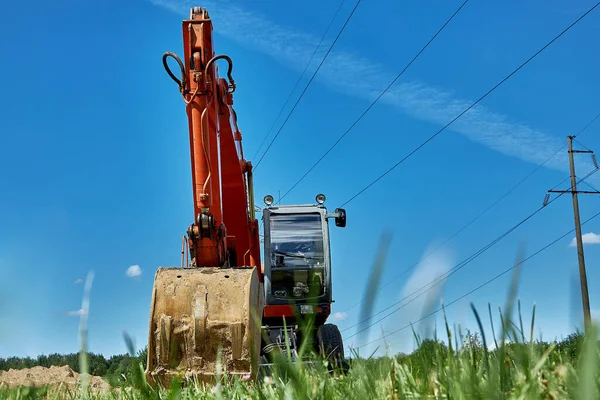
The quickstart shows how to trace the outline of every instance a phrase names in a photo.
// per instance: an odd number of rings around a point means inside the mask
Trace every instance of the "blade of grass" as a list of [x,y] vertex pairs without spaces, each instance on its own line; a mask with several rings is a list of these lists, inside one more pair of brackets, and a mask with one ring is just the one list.
[[597,336],[598,334],[598,324],[592,323],[585,335],[580,367],[581,367],[579,389],[579,398],[583,400],[590,400],[598,398],[598,387],[599,349]]
[[491,327],[495,348],[498,349],[498,344],[496,339],[496,335],[493,321],[491,309],[491,305],[488,301],[488,309]]
[[487,349],[487,343],[481,320],[477,311],[473,303],[472,302],[470,303],[481,333],[483,345],[483,349],[485,365],[486,374],[489,378],[490,374],[489,361]]
[[358,336],[357,341],[362,342],[364,338],[368,337],[369,327],[366,322],[371,318],[372,311],[377,295],[379,285],[385,264],[392,236],[390,232],[384,232],[380,240],[378,252],[374,262],[366,289],[365,300],[361,309],[359,320],[360,322],[357,327]]
[[520,327],[521,339],[522,337],[522,342],[525,343],[525,339],[524,332],[523,324],[521,310],[521,303],[519,298],[518,303],[518,310]]
[[82,383],[81,389],[83,393],[84,398],[88,398],[89,393],[88,392],[89,379],[88,375],[89,369],[88,361],[87,338],[88,333],[87,324],[89,311],[90,295],[95,272],[90,271],[87,276],[85,283],[81,309],[80,314],[80,323],[79,327],[80,345],[79,361],[80,371],[79,371]]
[[535,318],[536,306],[534,302],[533,308],[531,324],[530,335],[530,342],[533,343],[534,328]]

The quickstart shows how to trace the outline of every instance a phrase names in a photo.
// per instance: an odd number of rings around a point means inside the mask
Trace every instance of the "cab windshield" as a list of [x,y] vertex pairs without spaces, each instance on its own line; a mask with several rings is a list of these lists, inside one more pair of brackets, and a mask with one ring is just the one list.
[[324,267],[323,235],[321,217],[317,212],[313,214],[277,214],[271,215],[270,222],[271,250],[271,265],[276,268],[305,267]]

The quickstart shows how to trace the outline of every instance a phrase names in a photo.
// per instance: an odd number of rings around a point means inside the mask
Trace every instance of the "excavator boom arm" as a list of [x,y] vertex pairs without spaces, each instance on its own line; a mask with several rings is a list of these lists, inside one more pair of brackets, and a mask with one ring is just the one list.
[[[233,62],[227,55],[215,55],[212,42],[212,22],[205,9],[196,7],[191,10],[190,18],[182,23],[184,58],[183,63],[173,53],[166,53],[163,62],[169,74],[178,84],[185,101],[188,118],[194,207],[194,221],[188,231],[188,241],[193,266],[222,266],[226,263],[232,266],[258,267],[260,260],[258,222],[254,216],[254,203],[249,188],[252,175],[252,165],[244,159],[241,143],[242,135],[237,126],[237,118],[232,106],[235,83],[232,77]],[[170,70],[166,62],[168,57],[173,57],[178,61],[183,79],[178,80]],[[219,77],[217,63],[220,59],[227,62],[227,80]]]

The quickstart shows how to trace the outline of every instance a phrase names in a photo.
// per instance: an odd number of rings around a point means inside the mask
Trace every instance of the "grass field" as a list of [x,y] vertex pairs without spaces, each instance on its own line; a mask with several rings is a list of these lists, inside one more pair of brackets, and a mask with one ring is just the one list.
[[[84,381],[72,391],[47,388],[26,388],[0,389],[0,399],[35,399],[39,398],[98,399],[359,399],[600,399],[600,345],[597,326],[593,324],[586,333],[575,333],[560,342],[545,342],[534,339],[535,311],[534,306],[530,323],[524,326],[520,305],[515,300],[519,269],[517,267],[510,285],[507,303],[500,315],[501,326],[491,326],[494,337],[485,337],[481,313],[471,305],[479,331],[463,335],[452,330],[444,312],[445,332],[423,340],[415,333],[416,349],[412,354],[377,358],[352,355],[349,370],[345,373],[331,373],[325,361],[310,368],[280,356],[270,376],[251,382],[229,381],[221,377],[214,385],[203,385],[192,382],[166,389],[153,389],[145,380],[143,362],[134,363],[124,376],[126,384],[103,393],[93,392]],[[85,378],[88,366],[86,340],[86,318],[82,317],[80,329],[81,336],[80,371]],[[369,284],[365,298],[374,298],[377,285]],[[126,335],[125,340],[131,355],[135,357],[135,350],[132,342]],[[90,278],[84,296],[84,304],[89,304],[89,291],[91,284]],[[379,266],[375,265],[372,273],[376,277]],[[363,306],[363,311],[371,308],[369,304]],[[489,321],[492,312],[488,304]]]
[[211,387],[189,382],[181,388],[155,390],[144,381],[142,363],[133,367],[127,375],[128,383],[123,389],[116,388],[109,392],[97,393],[79,387],[72,391],[53,392],[45,388],[22,388],[0,391],[0,399],[68,398],[113,399],[357,399],[412,399],[421,398],[444,399],[599,399],[600,387],[599,369],[600,351],[596,327],[592,327],[588,335],[574,333],[566,341],[549,343],[532,340],[533,320],[528,334],[521,325],[512,323],[505,317],[507,329],[503,329],[500,339],[494,339],[493,350],[488,351],[487,338],[476,333],[457,338],[447,325],[444,342],[434,339],[421,340],[416,336],[419,346],[412,354],[392,357],[372,358],[353,357],[348,373],[330,373],[325,363],[309,368],[282,358],[270,377],[251,383],[222,380]]

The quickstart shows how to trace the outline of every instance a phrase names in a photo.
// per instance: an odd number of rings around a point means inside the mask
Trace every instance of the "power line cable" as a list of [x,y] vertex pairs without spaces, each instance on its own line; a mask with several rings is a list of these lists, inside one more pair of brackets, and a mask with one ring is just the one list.
[[394,165],[345,202],[339,207],[343,207],[349,203],[376,183],[409,158],[445,130],[457,120],[489,95],[531,61],[568,31],[598,6],[600,2],[597,3],[541,48],[520,65],[508,75],[499,82],[478,99],[460,113],[444,126],[408,154]]
[[[600,193],[600,191],[595,187],[586,181],[584,181],[580,182],[586,185],[593,190]],[[574,136],[573,135],[573,140],[575,140],[579,145],[583,147],[588,151],[592,153],[592,157],[593,156],[594,152],[580,142],[574,139],[576,137]],[[598,168],[597,163],[598,162],[594,161],[595,166]],[[595,160],[594,158],[593,160]]]
[[310,85],[319,71],[336,43],[360,4],[361,0],[358,0],[355,5],[351,12],[347,18],[339,32],[315,71],[307,84],[292,108],[281,126],[271,141],[267,148],[258,161],[254,169],[255,171],[273,144],[276,139],[279,135],[302,98]]
[[465,0],[460,6],[442,26],[438,30],[403,69],[388,85],[366,109],[334,143],[302,176],[280,199],[284,198],[300,184],[306,177],[345,137],[384,95],[406,71],[442,31],[454,18],[458,13],[466,4],[470,0]]
[[590,184],[586,182],[582,182],[593,190],[600,193],[600,191]]
[[[449,303],[441,307],[417,320],[403,327],[393,331],[379,338],[357,347],[358,348],[364,347],[383,339],[388,336],[395,334],[403,330],[408,328],[414,324],[419,322],[435,314],[443,309],[452,305],[498,279],[518,266],[531,259],[555,244],[569,235],[575,230],[572,229],[540,249],[528,257],[497,275],[470,291]],[[600,216],[600,212],[585,220],[581,225],[585,225],[586,223],[599,216]]]
[[[599,117],[600,119],[600,114],[598,114],[575,135],[572,137],[577,137],[581,135],[584,131],[586,131],[588,127],[592,125]],[[562,146],[565,147],[566,145]]]
[[[382,289],[390,284],[414,268],[440,248],[451,240],[479,218],[482,215],[492,207],[490,206],[482,213],[478,216],[472,220],[443,243],[430,252],[415,263],[406,269],[401,273],[387,282],[386,284],[382,285]],[[532,217],[544,207],[540,207],[540,208],[512,228],[507,232],[503,235],[506,235],[526,221],[528,219]],[[483,252],[494,245],[498,241],[499,237],[479,251]],[[343,312],[345,312],[360,304],[366,300],[364,299],[354,304]],[[553,187],[553,189],[559,186],[563,183],[567,181],[570,177],[567,177],[557,185]],[[471,256],[457,265],[470,262]],[[375,316],[388,309],[392,307],[389,307],[372,316]],[[393,304],[392,306],[398,303],[405,299],[403,299],[398,302]],[[552,201],[556,200],[559,197],[555,197]],[[357,325],[357,324],[345,329],[345,330]],[[495,205],[499,200],[492,204]],[[500,200],[503,198],[502,196]],[[504,237],[502,236],[500,239]]]
[[580,142],[578,141],[574,138],[573,139],[573,140],[588,151],[592,151],[591,150]]
[[298,78],[294,86],[271,126],[254,155],[252,159],[256,158],[263,146],[276,124],[290,100],[292,96],[302,79],[313,59],[330,29],[333,23],[337,17],[342,7],[346,0],[342,0],[340,4],[321,38],[319,42],[315,48],[309,60],[305,66],[304,69]]
[[[541,211],[544,207],[542,206],[522,220],[498,237],[493,240],[482,248],[459,263],[442,275],[413,292],[385,308],[380,311],[361,321],[342,330],[342,332],[346,331],[354,327],[362,324],[390,309],[406,300],[421,290],[426,289],[422,294],[423,294],[438,284],[444,281],[448,277],[457,272],[474,260],[479,256],[484,253],[511,233],[534,216]],[[410,303],[403,304],[403,305],[375,322],[377,323],[388,317]],[[352,337],[367,329],[373,325],[369,325],[349,337]],[[554,201],[560,197],[558,196],[551,200]]]
[[[559,196],[555,197],[545,205],[540,207],[528,216],[519,222],[501,235],[445,273],[408,295],[384,309],[357,323],[342,330],[343,332],[366,322],[401,303],[421,290],[425,289],[425,291],[393,311],[373,323],[368,325],[349,337],[350,338],[355,336],[392,315],[414,300],[444,281],[449,277],[463,268],[503,239],[538,213],[543,209],[559,198],[564,193],[560,193]],[[588,178],[599,170],[595,169],[579,180],[581,182]]]
[[[561,147],[544,161],[536,167],[523,178],[476,216],[454,233],[447,239],[424,256],[415,263],[404,270],[399,274],[389,280],[380,287],[382,289],[388,286],[403,276],[448,243],[473,224],[515,190],[528,179],[532,176],[568,145],[564,143]],[[579,136],[585,132],[589,126],[591,126],[600,116],[600,112],[582,128],[575,136]],[[341,312],[346,312],[363,303],[366,299],[363,298],[346,309]],[[568,176],[565,180],[552,188],[553,190],[570,178]]]

